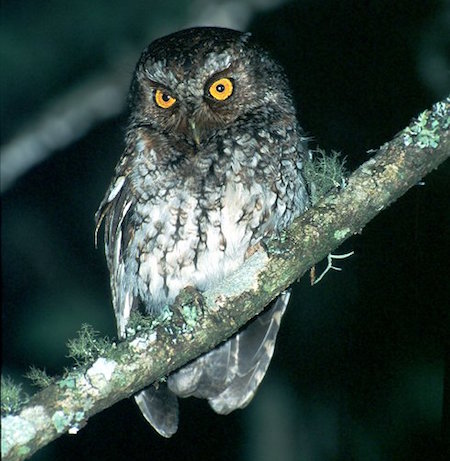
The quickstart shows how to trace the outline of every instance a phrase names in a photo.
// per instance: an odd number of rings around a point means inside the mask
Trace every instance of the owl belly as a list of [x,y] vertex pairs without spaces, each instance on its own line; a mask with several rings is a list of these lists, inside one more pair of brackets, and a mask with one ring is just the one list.
[[[240,184],[230,184],[222,189],[221,200],[212,195],[208,201],[204,195],[196,197],[182,191],[174,192],[168,197],[151,204],[148,203],[138,206],[137,211],[139,215],[148,217],[136,230],[130,246],[129,261],[137,261],[134,275],[130,273],[130,280],[137,280],[133,293],[139,296],[149,312],[157,313],[166,305],[170,305],[181,290],[188,285],[205,291],[242,265],[248,248],[259,240],[267,230],[273,229],[274,216],[269,215],[275,199],[275,194],[266,196],[255,186],[248,190]],[[133,268],[134,264],[127,266]]]

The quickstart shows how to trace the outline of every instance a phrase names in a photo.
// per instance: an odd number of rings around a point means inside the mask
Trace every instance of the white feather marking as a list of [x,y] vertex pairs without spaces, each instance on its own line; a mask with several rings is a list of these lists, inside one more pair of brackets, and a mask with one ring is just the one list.
[[125,205],[123,209],[120,221],[118,225],[119,226],[121,226],[122,223],[124,218],[128,211],[132,203],[132,202],[130,199]]
[[117,178],[111,191],[109,195],[108,196],[107,202],[110,202],[117,196],[121,189],[124,183],[125,179],[125,177],[123,176],[121,176]]
[[127,291],[125,295],[125,299],[123,305],[123,309],[122,314],[118,319],[118,324],[119,330],[121,337],[125,337],[125,330],[130,316],[132,303],[132,296],[130,292],[131,291]]
[[122,234],[120,227],[116,235],[115,245],[114,254],[114,266],[116,269],[121,266],[119,266],[119,259],[121,250]]
[[131,199],[125,205],[122,211],[122,214],[119,222],[117,227],[117,231],[115,241],[115,249],[114,256],[115,268],[119,267],[119,260],[121,249],[122,235],[121,226],[123,222],[124,218],[130,207],[132,203]]

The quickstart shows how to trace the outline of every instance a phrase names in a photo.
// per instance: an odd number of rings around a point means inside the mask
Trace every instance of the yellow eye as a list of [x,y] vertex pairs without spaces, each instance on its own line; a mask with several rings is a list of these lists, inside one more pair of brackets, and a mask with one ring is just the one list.
[[158,106],[165,109],[169,108],[176,102],[176,98],[173,97],[169,94],[159,89],[157,89],[155,93],[155,101]]
[[226,78],[220,78],[213,83],[209,88],[209,92],[212,97],[217,100],[221,101],[225,100],[231,96],[233,92],[233,83],[230,79]]

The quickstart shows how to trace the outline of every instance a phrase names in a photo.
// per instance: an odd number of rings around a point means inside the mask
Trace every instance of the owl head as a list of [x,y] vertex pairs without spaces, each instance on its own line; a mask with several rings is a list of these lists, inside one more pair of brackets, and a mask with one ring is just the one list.
[[221,28],[204,27],[187,29],[156,40],[144,50],[135,70],[130,93],[131,127],[144,127],[163,134],[177,144],[182,142],[195,147],[207,142],[218,130],[223,130],[235,123],[239,117],[257,116],[258,112],[266,110],[268,106],[275,105],[292,114],[294,113],[289,90],[283,70],[254,42],[249,34]]

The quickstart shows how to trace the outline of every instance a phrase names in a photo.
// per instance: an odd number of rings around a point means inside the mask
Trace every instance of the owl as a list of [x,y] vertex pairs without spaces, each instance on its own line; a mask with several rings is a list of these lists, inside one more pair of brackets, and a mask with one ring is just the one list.
[[[254,246],[263,239],[279,233],[307,208],[309,199],[302,173],[302,162],[308,154],[305,138],[298,123],[289,87],[283,70],[248,34],[221,28],[190,28],[156,40],[144,50],[136,66],[129,94],[130,115],[125,150],[116,168],[114,177],[96,215],[97,229],[105,222],[105,252],[109,270],[113,304],[119,336],[124,338],[130,315],[135,309],[155,317],[173,303],[180,290],[189,286],[201,291],[212,287],[242,265]],[[280,321],[289,299],[289,291],[279,296],[265,312],[224,343],[168,376],[167,382],[151,386],[136,394],[135,399],[145,418],[162,436],[171,437],[178,429],[178,397],[193,396],[206,399],[217,413],[224,414],[246,406],[252,399],[265,374],[272,356]]]

